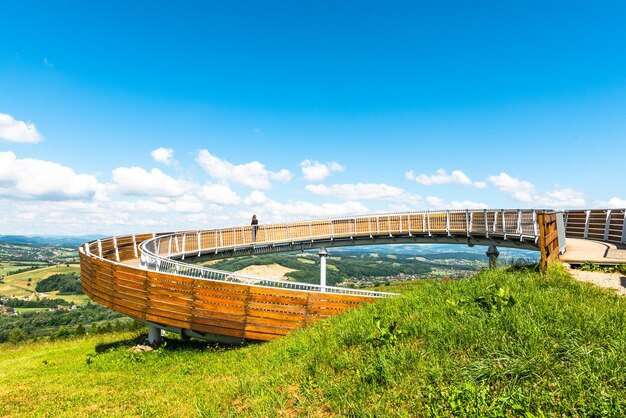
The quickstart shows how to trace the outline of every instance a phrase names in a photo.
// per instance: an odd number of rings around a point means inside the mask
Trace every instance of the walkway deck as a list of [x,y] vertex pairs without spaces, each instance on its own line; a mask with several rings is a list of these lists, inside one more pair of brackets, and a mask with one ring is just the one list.
[[571,264],[579,264],[585,262],[589,262],[597,264],[626,264],[626,248],[622,247],[618,248],[615,244],[604,242],[574,238],[567,238],[567,249],[565,253],[560,256],[561,261]]

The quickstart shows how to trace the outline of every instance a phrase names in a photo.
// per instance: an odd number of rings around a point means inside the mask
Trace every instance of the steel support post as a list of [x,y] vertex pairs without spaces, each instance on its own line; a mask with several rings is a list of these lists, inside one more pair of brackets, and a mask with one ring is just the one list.
[[150,323],[148,326],[148,344],[152,346],[159,346],[163,341],[162,332],[161,328],[160,328],[154,324]]
[[489,269],[493,269],[497,268],[497,259],[500,253],[495,245],[490,245],[486,253],[489,259]]
[[328,254],[327,249],[323,247],[319,249],[320,265],[320,282],[321,290],[325,292],[326,282],[326,259]]

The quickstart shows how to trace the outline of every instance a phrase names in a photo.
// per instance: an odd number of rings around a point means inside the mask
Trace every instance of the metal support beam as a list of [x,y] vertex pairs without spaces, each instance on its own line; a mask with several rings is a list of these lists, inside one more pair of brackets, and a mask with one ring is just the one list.
[[320,285],[322,289],[320,290],[325,291],[326,283],[326,260],[328,253],[325,247],[323,247],[319,249],[320,264]]
[[159,346],[163,341],[162,333],[162,329],[155,325],[156,324],[149,323],[148,326],[148,344],[152,346]]
[[626,209],[624,212],[624,219],[622,229],[622,233],[621,242],[624,244],[626,244]]
[[606,214],[605,225],[604,237],[604,241],[608,241],[609,237],[610,228],[611,220],[611,212],[613,212],[609,209]]
[[489,269],[493,269],[497,268],[497,259],[500,253],[495,245],[490,245],[486,253],[489,259]]

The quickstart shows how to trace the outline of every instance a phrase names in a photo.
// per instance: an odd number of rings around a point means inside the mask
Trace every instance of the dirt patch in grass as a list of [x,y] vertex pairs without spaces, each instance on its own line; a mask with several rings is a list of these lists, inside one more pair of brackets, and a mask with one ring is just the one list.
[[251,275],[260,277],[273,279],[280,280],[286,280],[286,274],[297,270],[285,267],[275,263],[274,264],[264,265],[257,265],[249,266],[236,272],[236,273]]

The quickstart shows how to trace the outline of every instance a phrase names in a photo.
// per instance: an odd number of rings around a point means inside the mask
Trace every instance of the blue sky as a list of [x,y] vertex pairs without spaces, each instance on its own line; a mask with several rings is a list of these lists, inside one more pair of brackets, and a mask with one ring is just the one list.
[[0,233],[105,234],[244,224],[254,211],[264,221],[380,211],[492,207],[626,207],[626,108],[626,5],[622,2],[480,2],[386,2],[382,3],[338,2],[229,2],[225,4],[153,2],[19,2],[0,3]]

